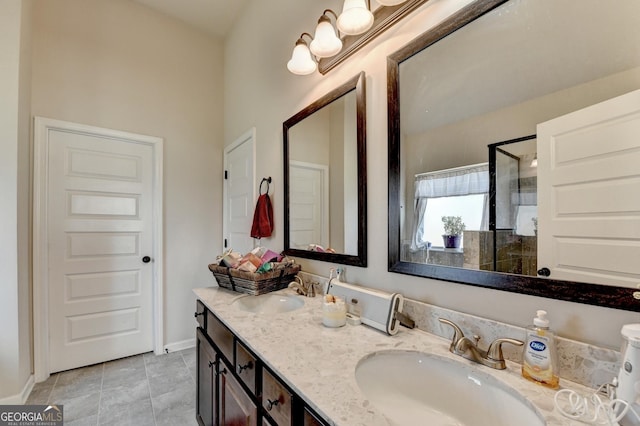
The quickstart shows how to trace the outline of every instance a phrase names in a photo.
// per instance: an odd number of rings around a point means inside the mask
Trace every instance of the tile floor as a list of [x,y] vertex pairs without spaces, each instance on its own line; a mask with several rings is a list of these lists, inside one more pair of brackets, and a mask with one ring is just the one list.
[[196,380],[196,352],[194,348],[158,356],[148,353],[54,374],[46,381],[35,385],[26,404],[63,404],[64,410],[65,426],[87,425],[150,426],[186,426],[197,425],[195,418]]

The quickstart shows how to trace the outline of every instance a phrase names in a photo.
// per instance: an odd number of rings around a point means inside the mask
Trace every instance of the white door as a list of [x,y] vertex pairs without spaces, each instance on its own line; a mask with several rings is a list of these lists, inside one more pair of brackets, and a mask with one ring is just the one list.
[[307,250],[310,244],[317,244],[325,248],[329,248],[329,232],[328,167],[324,165],[295,161],[290,161],[289,168],[290,177],[289,181],[290,201],[290,247]]
[[153,147],[133,141],[100,134],[49,129],[47,136],[47,234],[49,361],[49,372],[56,372],[149,351],[154,348],[153,319],[153,205],[152,201],[154,178]]
[[255,195],[254,160],[255,128],[238,138],[235,142],[225,149],[224,158],[225,177],[224,192],[224,223],[223,228],[224,240],[223,245],[225,249],[231,248],[235,251],[244,254],[253,249],[253,240],[250,235],[253,217]]
[[633,287],[640,281],[640,162],[640,90],[589,107],[538,125],[538,198],[539,202],[538,235],[538,267],[548,267],[551,271],[550,278]]

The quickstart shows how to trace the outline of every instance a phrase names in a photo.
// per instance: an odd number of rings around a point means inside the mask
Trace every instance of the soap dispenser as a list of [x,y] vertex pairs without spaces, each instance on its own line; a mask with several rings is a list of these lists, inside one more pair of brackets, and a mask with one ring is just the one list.
[[522,374],[525,378],[550,388],[555,389],[559,388],[559,378],[557,372],[557,357],[554,333],[550,329],[546,311],[542,310],[538,310],[536,316],[533,320],[533,325],[527,327],[526,334],[526,343],[523,356]]

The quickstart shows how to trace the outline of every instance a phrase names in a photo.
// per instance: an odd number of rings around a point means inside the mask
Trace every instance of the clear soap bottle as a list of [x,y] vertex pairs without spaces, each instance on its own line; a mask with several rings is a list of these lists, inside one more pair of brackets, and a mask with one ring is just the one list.
[[538,310],[536,316],[533,320],[533,325],[527,327],[526,334],[526,344],[524,349],[522,369],[522,374],[525,378],[550,388],[555,389],[559,388],[559,377],[557,371],[557,353],[556,349],[555,336],[549,327],[549,321],[547,318],[547,312],[543,310]]

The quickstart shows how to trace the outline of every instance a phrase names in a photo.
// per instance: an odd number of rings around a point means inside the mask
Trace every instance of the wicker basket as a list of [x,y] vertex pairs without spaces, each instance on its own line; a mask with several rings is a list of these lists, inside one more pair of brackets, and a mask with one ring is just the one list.
[[301,266],[296,264],[290,265],[284,268],[260,274],[240,271],[236,269],[220,266],[216,264],[210,264],[208,267],[216,279],[220,287],[226,288],[238,292],[253,295],[258,295],[286,288],[290,282],[294,280],[295,275],[301,270]]

